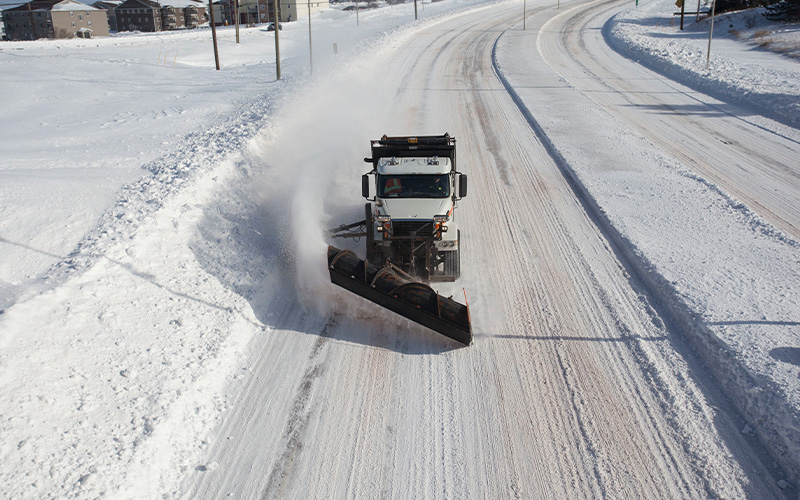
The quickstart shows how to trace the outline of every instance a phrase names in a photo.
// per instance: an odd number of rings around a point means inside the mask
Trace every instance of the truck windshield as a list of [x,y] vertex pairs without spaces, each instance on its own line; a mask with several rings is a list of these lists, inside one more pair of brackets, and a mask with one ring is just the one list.
[[450,191],[449,174],[440,174],[436,175],[377,175],[379,197],[384,198],[446,198],[450,196]]

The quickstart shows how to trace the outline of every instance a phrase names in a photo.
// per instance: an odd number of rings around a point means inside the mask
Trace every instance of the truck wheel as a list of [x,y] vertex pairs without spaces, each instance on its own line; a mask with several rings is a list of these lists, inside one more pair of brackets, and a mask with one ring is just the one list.
[[452,276],[457,280],[460,276],[460,229],[458,235],[458,249],[454,251],[446,252],[444,256],[444,271],[445,275]]
[[374,237],[374,225],[371,204],[367,203],[365,207],[366,237],[366,258],[368,262],[376,266],[380,266],[382,264],[379,260],[380,255]]

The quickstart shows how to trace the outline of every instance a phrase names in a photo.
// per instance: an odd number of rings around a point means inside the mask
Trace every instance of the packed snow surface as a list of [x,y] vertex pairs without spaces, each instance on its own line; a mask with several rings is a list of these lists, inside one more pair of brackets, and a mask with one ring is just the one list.
[[[708,54],[708,19],[687,18],[683,33],[675,25],[671,1],[527,3],[524,30],[522,1],[448,0],[418,4],[418,22],[411,3],[361,11],[324,10],[279,31],[282,80],[276,80],[274,33],[261,26],[217,29],[221,70],[215,71],[210,29],[0,44],[0,151],[0,486],[9,498],[350,497],[597,497],[796,496],[800,465],[800,74],[798,27],[767,23],[753,12],[719,16]],[[444,295],[469,296],[476,341],[465,349],[334,288],[326,279],[324,230],[363,215],[360,182],[369,140],[388,134],[447,133],[459,139],[459,168],[470,175],[470,195],[456,209],[464,243],[462,281],[438,287]]]

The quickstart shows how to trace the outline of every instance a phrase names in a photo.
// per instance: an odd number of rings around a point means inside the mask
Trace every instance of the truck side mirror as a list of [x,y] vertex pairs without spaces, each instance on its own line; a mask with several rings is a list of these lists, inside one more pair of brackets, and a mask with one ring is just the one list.
[[363,176],[362,174],[362,196],[365,198],[369,198],[369,191],[370,193],[369,186],[369,176],[368,174],[364,174]]
[[463,174],[459,174],[459,198],[462,198],[466,197],[467,193],[467,175]]

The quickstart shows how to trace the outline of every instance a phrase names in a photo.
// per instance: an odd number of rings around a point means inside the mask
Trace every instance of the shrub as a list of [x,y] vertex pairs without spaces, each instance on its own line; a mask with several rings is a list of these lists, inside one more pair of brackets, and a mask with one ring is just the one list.
[[715,9],[716,13],[721,13],[748,9],[763,6],[769,4],[771,0],[716,0],[716,4]]
[[796,22],[800,21],[800,0],[783,0],[766,7],[765,15],[769,20],[787,22]]

